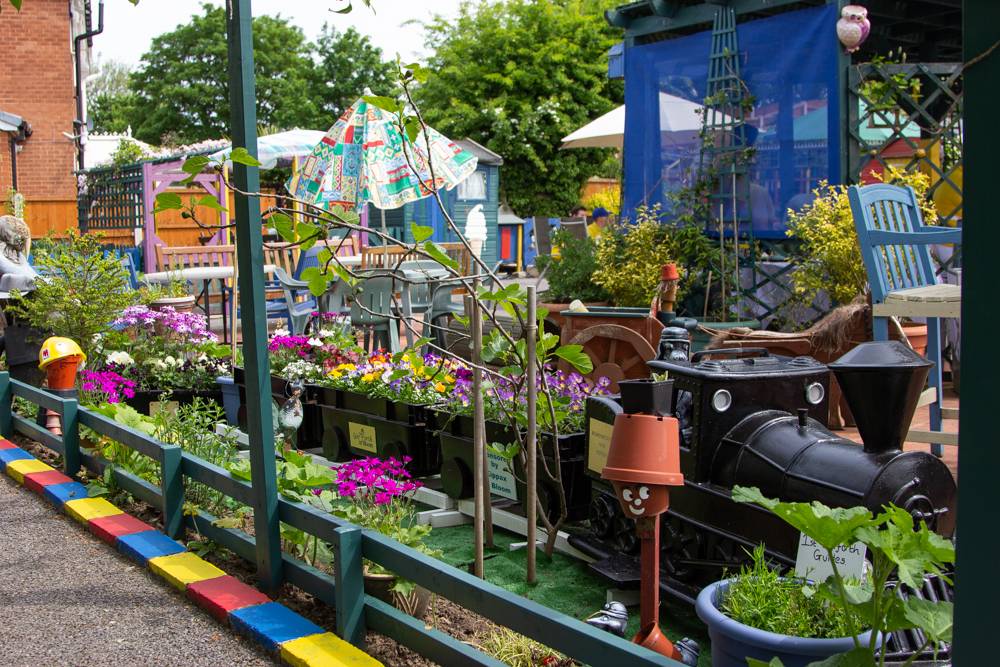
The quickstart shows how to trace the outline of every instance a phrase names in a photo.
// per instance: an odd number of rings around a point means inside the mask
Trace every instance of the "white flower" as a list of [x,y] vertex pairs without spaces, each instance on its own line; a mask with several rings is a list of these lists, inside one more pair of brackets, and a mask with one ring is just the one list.
[[273,336],[289,336],[291,332],[287,329],[279,327],[273,331]]
[[311,337],[307,341],[310,346],[316,347],[320,347],[324,345],[323,341],[320,339],[315,337]]
[[336,337],[337,333],[336,331],[329,329],[321,329],[318,334],[321,339]]
[[127,352],[121,351],[115,351],[107,355],[107,362],[113,364],[120,366],[129,366],[134,364],[134,360]]
[[152,365],[158,370],[166,370],[168,367],[164,360],[156,359]]

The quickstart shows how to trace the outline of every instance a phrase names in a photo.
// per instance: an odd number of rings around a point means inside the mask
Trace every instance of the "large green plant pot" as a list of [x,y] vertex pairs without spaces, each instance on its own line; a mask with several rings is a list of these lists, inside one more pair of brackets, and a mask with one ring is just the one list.
[[355,457],[376,456],[383,459],[391,457],[401,460],[406,457],[413,459],[405,466],[414,477],[423,477],[435,474],[440,471],[440,449],[437,439],[429,439],[425,422],[427,411],[425,406],[404,404],[324,387],[315,387],[316,399],[322,422],[324,457],[340,462]]
[[[429,427],[430,435],[440,441],[442,487],[446,494],[455,499],[465,499],[474,496],[474,463],[473,420],[467,416],[436,413],[433,427]],[[577,520],[586,516],[590,493],[590,480],[585,474],[585,435],[581,433],[559,435],[558,442],[562,480],[566,495],[568,519]],[[525,471],[516,456],[512,468],[500,458],[488,453],[490,464],[489,475],[493,494],[519,503],[514,512],[524,515],[523,502],[526,498]],[[549,517],[555,519],[558,515],[558,487],[541,472],[541,461],[539,461],[538,486],[539,498]],[[486,421],[486,442],[491,443],[507,443],[517,441],[509,426],[496,422]],[[539,433],[542,454],[548,467],[554,469],[556,440],[551,433]]]

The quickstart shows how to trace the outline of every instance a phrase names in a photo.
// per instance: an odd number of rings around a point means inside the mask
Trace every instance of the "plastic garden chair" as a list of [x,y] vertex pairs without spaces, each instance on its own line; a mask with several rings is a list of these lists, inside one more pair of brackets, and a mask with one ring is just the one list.
[[[282,291],[284,296],[283,302],[278,302],[281,308],[274,307],[272,312],[272,302],[268,301],[268,318],[284,317],[288,320],[290,332],[294,335],[300,335],[304,333],[314,313],[317,309],[317,300],[308,293],[308,283],[292,279],[283,268],[275,267],[274,276]],[[304,294],[308,295],[304,299],[300,297]]]
[[872,296],[874,340],[888,340],[888,317],[926,317],[928,332],[927,357],[936,364],[929,374],[929,387],[922,395],[918,405],[930,405],[930,431],[910,430],[906,438],[911,441],[932,443],[932,451],[940,456],[942,444],[958,445],[958,432],[942,432],[942,418],[958,418],[958,409],[942,409],[941,335],[940,318],[960,318],[961,290],[959,286],[939,283],[929,248],[930,244],[961,244],[961,230],[923,225],[917,200],[912,188],[883,184],[849,187],[848,195]]
[[393,300],[396,280],[391,276],[380,275],[364,278],[352,289],[351,316],[351,325],[363,330],[363,344],[366,349],[385,349],[392,353],[401,351],[400,345],[397,320],[393,312]]

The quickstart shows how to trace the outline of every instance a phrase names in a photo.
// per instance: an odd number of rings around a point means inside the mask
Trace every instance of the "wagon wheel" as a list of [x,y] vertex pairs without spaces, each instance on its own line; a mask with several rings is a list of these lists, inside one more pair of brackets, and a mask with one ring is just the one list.
[[646,339],[633,330],[619,325],[601,324],[584,329],[575,336],[569,343],[583,345],[583,350],[593,362],[594,370],[586,376],[595,381],[601,377],[607,377],[611,382],[611,390],[617,392],[619,380],[648,377],[649,373],[645,363],[656,356],[656,352]]

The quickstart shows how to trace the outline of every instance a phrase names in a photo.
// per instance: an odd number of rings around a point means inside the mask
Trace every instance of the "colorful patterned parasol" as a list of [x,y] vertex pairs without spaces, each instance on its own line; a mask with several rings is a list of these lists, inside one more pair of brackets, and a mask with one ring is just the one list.
[[[423,132],[412,142],[400,132],[391,114],[359,98],[338,120],[304,161],[300,169],[286,184],[287,190],[296,198],[311,203],[323,202],[330,206],[360,209],[369,202],[379,209],[394,209],[433,194],[427,186],[432,183]],[[434,169],[434,188],[450,190],[475,171],[478,159],[429,127],[427,132]]]

